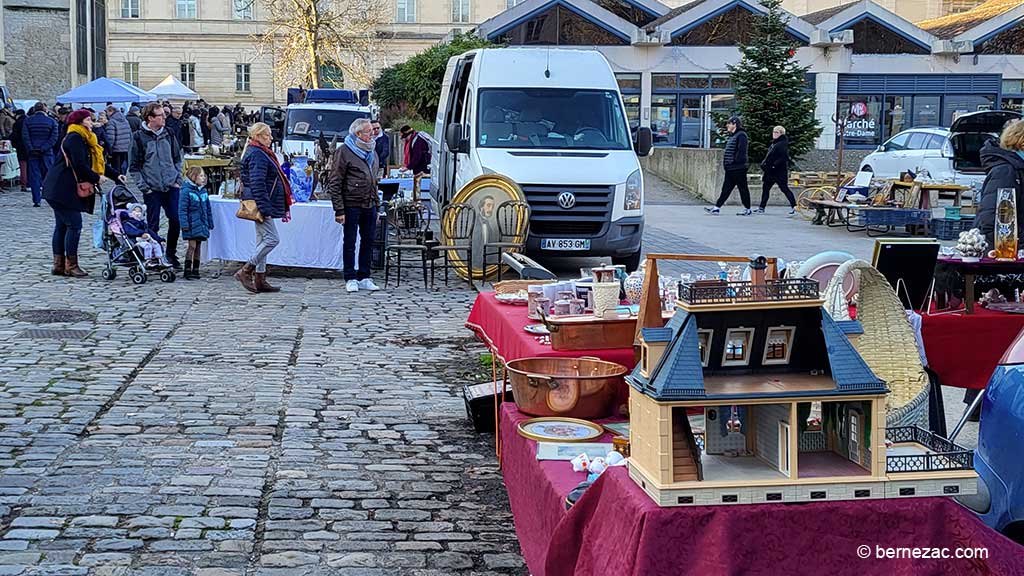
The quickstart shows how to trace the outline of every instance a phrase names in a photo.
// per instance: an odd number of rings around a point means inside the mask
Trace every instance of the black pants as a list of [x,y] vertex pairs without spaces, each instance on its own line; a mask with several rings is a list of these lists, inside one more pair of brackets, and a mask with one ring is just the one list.
[[[371,264],[373,243],[378,214],[377,207],[362,208],[358,207],[345,207],[345,222],[343,226],[343,260],[344,266],[343,273],[345,281],[354,280],[361,280],[371,277]],[[358,269],[356,269],[356,244],[357,236],[359,241],[358,260]]]
[[747,171],[745,168],[737,170],[726,170],[721,194],[716,202],[716,206],[720,208],[726,203],[733,189],[738,186],[742,203],[745,209],[750,209],[750,194],[747,179]]
[[794,208],[796,204],[795,198],[788,185],[786,174],[778,175],[774,175],[766,173],[763,175],[762,194],[759,208],[763,211],[767,206],[771,189],[773,185],[777,184],[789,202],[791,208]]
[[168,227],[166,239],[166,257],[171,260],[176,260],[176,251],[180,233],[179,210],[179,188],[171,188],[166,191],[145,193],[144,200],[147,211],[147,222],[151,230],[159,231],[161,208],[167,213]]

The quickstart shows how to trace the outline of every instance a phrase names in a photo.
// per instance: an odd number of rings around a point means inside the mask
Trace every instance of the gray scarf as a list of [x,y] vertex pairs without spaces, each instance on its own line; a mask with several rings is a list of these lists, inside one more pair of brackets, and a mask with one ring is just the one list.
[[375,151],[375,142],[371,141],[369,142],[365,142],[359,138],[355,136],[355,144],[361,149],[369,153]]

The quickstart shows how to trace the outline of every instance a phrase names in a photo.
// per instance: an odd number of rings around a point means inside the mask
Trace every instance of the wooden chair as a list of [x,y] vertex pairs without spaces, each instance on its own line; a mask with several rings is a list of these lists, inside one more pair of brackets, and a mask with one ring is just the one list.
[[501,281],[503,277],[503,270],[508,267],[502,261],[502,254],[516,250],[521,252],[525,250],[528,233],[530,213],[530,207],[528,203],[521,201],[510,200],[502,203],[497,207],[496,218],[498,229],[498,237],[497,241],[485,243],[483,247],[483,267],[485,276],[488,269],[488,262],[491,255],[495,256],[495,263],[498,269],[497,281]]
[[[398,236],[394,242],[388,244],[385,253],[385,289],[389,284],[390,272],[393,266],[396,270],[396,286],[400,286],[402,270],[404,268],[420,268],[423,275],[424,288],[429,288],[427,270],[428,248],[425,243],[429,230],[430,222],[426,215],[426,208],[421,204],[416,204],[406,210],[415,210],[417,221],[415,226],[403,226],[398,229]],[[403,254],[407,254],[414,259],[418,256],[419,264],[402,264]]]
[[[444,257],[442,266],[445,276],[445,285],[448,286],[448,270],[465,266],[467,279],[471,286],[474,286],[473,257],[473,233],[477,215],[475,211],[470,205],[462,203],[454,203],[445,207],[442,213],[441,222],[442,234],[449,243],[435,246],[431,249],[432,254],[428,255],[431,263],[431,283],[434,279],[437,258]],[[453,253],[457,254],[461,252],[465,254],[465,258],[461,259],[461,263],[453,265],[449,256]]]

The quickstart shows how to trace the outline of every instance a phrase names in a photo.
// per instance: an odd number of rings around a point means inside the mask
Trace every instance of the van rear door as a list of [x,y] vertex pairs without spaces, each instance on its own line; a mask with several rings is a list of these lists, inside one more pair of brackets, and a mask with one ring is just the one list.
[[1003,128],[1009,121],[1021,118],[1021,113],[1005,110],[994,110],[963,114],[953,121],[950,128],[950,141],[952,149],[953,168],[956,172],[969,173],[984,173],[980,159],[980,150],[985,143],[997,139]]
[[461,57],[453,63],[449,63],[449,71],[445,74],[451,73],[451,80],[446,92],[443,86],[435,127],[436,150],[438,150],[432,170],[432,189],[436,191],[436,200],[440,206],[446,206],[456,192],[455,168],[458,161],[456,153],[448,148],[445,136],[449,124],[461,122],[468,92],[470,73],[476,54],[470,53]]

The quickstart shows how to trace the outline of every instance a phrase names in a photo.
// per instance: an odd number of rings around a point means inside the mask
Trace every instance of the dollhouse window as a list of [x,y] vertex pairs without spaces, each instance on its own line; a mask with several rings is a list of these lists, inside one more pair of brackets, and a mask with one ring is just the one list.
[[707,367],[710,359],[710,348],[713,336],[713,330],[702,329],[698,331],[698,339],[701,362],[703,367]]
[[744,366],[749,364],[750,356],[750,350],[753,339],[754,332],[754,328],[736,328],[727,330],[722,366]]
[[783,326],[777,326],[768,329],[764,350],[763,365],[789,364],[795,330],[795,327]]

